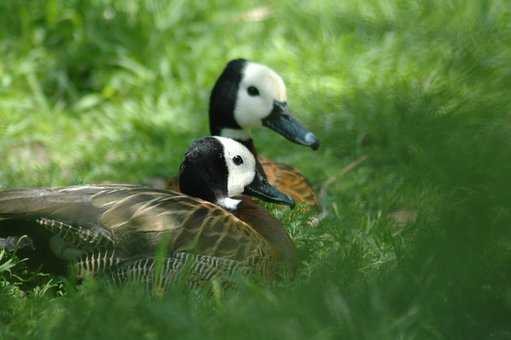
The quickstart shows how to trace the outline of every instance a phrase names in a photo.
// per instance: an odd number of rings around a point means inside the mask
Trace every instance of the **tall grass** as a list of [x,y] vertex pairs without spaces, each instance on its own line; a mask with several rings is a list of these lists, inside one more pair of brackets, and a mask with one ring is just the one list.
[[[299,167],[321,192],[328,215],[316,228],[307,226],[308,217],[301,211],[277,212],[298,246],[302,268],[294,281],[265,285],[247,282],[237,291],[191,292],[177,288],[164,297],[149,297],[136,287],[113,289],[95,281],[80,285],[37,279],[35,284],[19,281],[31,276],[21,264],[0,273],[0,338],[178,338],[403,339],[510,339],[511,296],[510,158],[511,10],[507,1],[408,1],[390,0],[298,2],[287,0],[256,5],[242,1],[38,1],[24,2],[7,0],[0,2],[0,160],[0,185],[5,187],[63,185],[97,182],[143,182],[152,177],[174,174],[186,146],[196,137],[207,134],[207,96],[215,78],[228,59],[241,56],[270,65],[283,75],[287,84],[291,109],[322,139],[322,148],[316,153],[282,142],[282,138],[267,131],[253,131],[262,154]],[[344,174],[342,169],[365,156],[366,160]],[[2,257],[0,268],[16,263]]]

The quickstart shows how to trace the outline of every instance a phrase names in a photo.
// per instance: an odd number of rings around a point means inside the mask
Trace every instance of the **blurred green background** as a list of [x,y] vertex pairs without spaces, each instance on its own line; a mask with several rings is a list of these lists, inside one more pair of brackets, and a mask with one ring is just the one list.
[[193,139],[207,134],[207,99],[215,79],[229,58],[244,57],[270,66],[282,75],[288,86],[289,103],[298,118],[321,138],[322,146],[317,153],[289,143],[268,130],[254,131],[255,142],[263,155],[296,166],[307,175],[321,194],[327,216],[315,227],[308,226],[310,216],[298,210],[277,212],[298,246],[301,264],[296,280],[264,285],[247,282],[237,291],[191,292],[178,288],[163,297],[149,297],[136,287],[117,289],[92,281],[76,288],[72,282],[28,272],[19,260],[0,253],[0,338],[70,339],[151,339],[176,337],[187,339],[511,339],[511,61],[511,3],[506,0],[435,0],[425,1],[373,0],[275,1],[271,2],[223,1],[4,0],[0,2],[0,187],[67,185],[108,181],[144,183],[155,177],[175,174],[185,149]]

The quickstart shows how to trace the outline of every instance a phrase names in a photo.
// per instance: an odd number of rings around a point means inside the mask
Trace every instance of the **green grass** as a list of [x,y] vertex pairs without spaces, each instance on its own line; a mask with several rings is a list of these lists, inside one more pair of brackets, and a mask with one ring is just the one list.
[[[328,215],[316,228],[306,226],[308,217],[296,210],[279,214],[298,246],[301,264],[296,280],[268,285],[247,282],[238,290],[210,294],[177,289],[162,297],[149,297],[135,286],[117,290],[94,281],[80,285],[30,272],[3,253],[0,257],[0,338],[68,339],[87,338],[284,339],[511,339],[511,266],[511,156],[511,9],[507,1],[458,0],[404,1],[367,0],[279,1],[255,6],[245,1],[57,1],[5,1],[0,2],[0,187],[67,185],[107,181],[141,183],[149,178],[174,174],[187,146],[195,138],[207,134],[207,98],[213,81],[228,59],[242,56],[271,66],[285,77],[291,106],[297,117],[320,137],[323,146],[315,153],[287,142],[268,130],[254,131],[257,146],[264,155],[299,167],[324,194],[323,199]],[[416,220],[403,226],[390,217],[396,212],[417,214]],[[257,7],[269,9],[259,22],[247,19],[247,13]],[[367,155],[367,159],[345,175],[339,175],[344,167]]]

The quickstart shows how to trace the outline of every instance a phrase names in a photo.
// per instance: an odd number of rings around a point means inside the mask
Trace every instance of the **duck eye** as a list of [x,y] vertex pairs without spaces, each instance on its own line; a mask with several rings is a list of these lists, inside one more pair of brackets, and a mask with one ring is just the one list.
[[259,90],[255,87],[253,86],[249,86],[247,89],[248,94],[251,96],[258,96],[260,94]]
[[235,165],[239,165],[243,164],[243,160],[241,156],[237,155],[238,156],[233,157],[233,159],[232,159]]

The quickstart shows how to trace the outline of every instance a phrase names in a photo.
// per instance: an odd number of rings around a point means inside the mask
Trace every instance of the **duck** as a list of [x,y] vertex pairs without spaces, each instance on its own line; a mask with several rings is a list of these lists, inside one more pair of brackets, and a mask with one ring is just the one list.
[[[298,203],[310,207],[319,207],[319,199],[313,187],[309,181],[297,168],[262,157],[257,152],[250,132],[251,128],[267,127],[294,143],[310,147],[313,150],[317,150],[320,145],[318,138],[293,117],[288,105],[286,87],[282,77],[266,65],[240,58],[229,61],[216,81],[210,94],[209,107],[209,125],[211,135],[221,136],[233,139],[243,144],[256,156],[257,165],[271,184],[294,199]],[[175,190],[179,187],[177,178],[171,178],[167,183],[167,187]]]
[[[269,202],[294,207],[294,200],[271,185],[257,166],[255,157],[248,148],[232,139],[218,136],[209,136],[194,141],[185,154],[179,170],[179,192],[126,184],[82,185],[52,188],[11,189],[0,191],[0,249],[20,252],[43,271],[65,275],[70,269],[78,277],[107,273],[116,279],[123,281],[132,278],[171,283],[186,266],[190,270],[194,282],[204,282],[224,274],[255,272],[267,277],[275,277],[276,273],[284,271],[293,272],[296,268],[296,250],[292,240],[279,221],[261,207],[250,200],[248,195]],[[156,273],[156,251],[165,253],[162,270]]]

